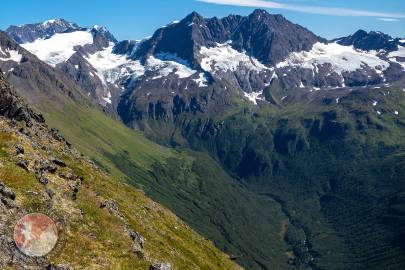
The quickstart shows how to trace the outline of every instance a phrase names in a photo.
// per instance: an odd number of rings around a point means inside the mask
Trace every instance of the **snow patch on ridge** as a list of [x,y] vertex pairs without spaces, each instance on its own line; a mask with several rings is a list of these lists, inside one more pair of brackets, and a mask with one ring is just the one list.
[[201,47],[200,52],[202,56],[201,65],[202,69],[209,72],[214,72],[219,70],[226,71],[235,71],[242,66],[254,71],[260,71],[264,70],[268,68],[261,63],[256,59],[247,55],[246,53],[241,53],[234,49],[227,43],[223,44],[217,44],[217,46],[209,48],[205,47]]
[[57,20],[56,19],[52,19],[50,20],[45,21],[41,24],[44,26],[48,26],[47,25],[55,23]]
[[[7,61],[13,61],[17,63],[20,63],[22,58],[22,56],[19,52],[15,50],[11,50],[7,49],[4,51],[3,51],[0,46],[0,61],[6,62]],[[6,55],[8,54],[9,56]]]
[[208,85],[208,81],[204,73],[199,73],[199,77],[196,79],[193,80],[197,83],[197,85],[200,87],[207,87]]
[[34,54],[41,60],[54,67],[58,64],[63,62],[69,59],[75,52],[74,47],[93,43],[93,37],[91,33],[87,31],[74,31],[76,32],[64,33],[58,33],[47,39],[38,39],[31,43],[27,43],[20,45],[29,51]]
[[297,66],[314,70],[318,66],[316,65],[330,64],[335,72],[341,74],[346,71],[355,71],[365,66],[373,67],[377,72],[381,73],[381,70],[385,70],[389,67],[389,63],[379,58],[375,53],[360,51],[353,48],[353,46],[343,46],[336,43],[332,43],[326,44],[318,42],[319,43],[314,44],[312,49],[309,51],[294,52],[289,55],[286,60],[277,64],[277,68],[292,66]]
[[254,103],[256,106],[257,104],[257,100],[265,100],[263,96],[263,91],[259,91],[261,92],[253,92],[249,93],[245,92],[243,93],[246,98],[250,101]]
[[397,58],[398,57],[400,57],[405,58],[405,47],[403,46],[398,46],[398,50],[396,51],[390,52],[388,55],[388,59],[389,57],[390,61],[400,64],[403,68],[404,70],[405,68],[405,61],[403,62],[398,61]]
[[111,104],[112,103],[111,100],[111,92],[108,92],[107,97],[103,97],[103,99],[106,103]]

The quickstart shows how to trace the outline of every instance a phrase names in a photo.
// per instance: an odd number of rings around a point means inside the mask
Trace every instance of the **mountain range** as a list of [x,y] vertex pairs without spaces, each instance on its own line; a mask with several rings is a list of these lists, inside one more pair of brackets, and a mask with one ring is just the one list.
[[[329,41],[317,36],[305,28],[290,22],[280,15],[272,15],[263,10],[257,10],[247,17],[233,15],[220,19],[216,18],[206,19],[194,12],[178,22],[172,23],[157,30],[150,38],[139,41],[126,40],[118,42],[105,27],[84,28],[62,19],[52,20],[42,23],[19,26],[10,26],[6,31],[9,37],[45,62],[62,71],[79,84],[95,102],[118,111],[125,106],[126,100],[121,98],[123,93],[134,92],[139,88],[153,88],[153,83],[163,84],[170,88],[170,82],[176,81],[180,89],[199,91],[199,88],[222,87],[226,84],[239,90],[239,94],[254,103],[258,100],[267,101],[262,92],[276,80],[282,89],[302,88],[311,91],[321,89],[366,86],[393,82],[403,78],[403,39],[395,39],[378,32],[366,32],[361,30],[350,36]],[[167,91],[164,95],[170,95],[172,91]]]
[[[405,265],[405,247],[403,243],[405,227],[405,120],[405,39],[392,37],[380,32],[360,30],[350,36],[327,40],[279,15],[270,14],[264,10],[256,10],[248,16],[231,15],[223,18],[204,18],[196,12],[156,30],[152,36],[141,40],[117,40],[105,26],[86,28],[62,19],[11,27],[0,33],[0,68],[7,80],[34,109],[42,113],[50,126],[56,128],[81,151],[88,156],[103,170],[142,190],[154,200],[166,206],[198,232],[208,238],[246,269],[402,269]],[[158,147],[169,147],[170,154],[161,154]]]

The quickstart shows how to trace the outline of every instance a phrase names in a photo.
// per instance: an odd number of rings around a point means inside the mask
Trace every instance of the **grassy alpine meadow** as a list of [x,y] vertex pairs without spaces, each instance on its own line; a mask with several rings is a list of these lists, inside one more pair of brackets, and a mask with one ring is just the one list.
[[[154,202],[132,186],[97,168],[79,155],[67,154],[61,144],[37,133],[30,138],[19,136],[16,129],[3,128],[9,124],[0,118],[0,125],[4,131],[0,132],[0,148],[3,154],[0,158],[0,180],[15,192],[17,205],[29,213],[36,212],[44,213],[50,216],[57,222],[59,229],[59,239],[57,247],[45,258],[57,265],[69,265],[77,269],[149,269],[151,262],[169,262],[174,269],[241,269],[211,243],[196,233],[192,229],[166,208]],[[39,183],[37,176],[33,171],[38,161],[47,159],[50,151],[56,157],[63,161],[66,165],[58,168],[57,172],[45,174],[49,182],[46,186]],[[142,258],[135,256],[132,249],[132,240],[126,232],[129,228],[143,236],[145,240]],[[83,180],[77,193],[72,198],[71,185],[76,181],[64,179],[67,175],[73,175]],[[27,161],[28,171],[16,165],[16,161],[21,158]],[[14,150],[16,143],[25,152],[16,157]],[[114,202],[114,208],[99,207],[105,201]],[[10,214],[6,223],[12,228],[13,220],[18,217]],[[48,198],[49,190],[52,190],[52,197]],[[37,148],[43,145],[48,147]]]

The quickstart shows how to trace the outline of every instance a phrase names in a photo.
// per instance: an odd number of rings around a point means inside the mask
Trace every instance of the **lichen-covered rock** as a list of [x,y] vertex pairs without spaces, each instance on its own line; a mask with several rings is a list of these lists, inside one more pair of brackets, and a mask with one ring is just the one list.
[[29,171],[28,165],[28,161],[22,159],[18,161],[17,164],[17,165],[27,171]]
[[145,240],[143,236],[131,229],[127,228],[126,229],[126,230],[128,234],[131,238],[133,242],[132,244],[132,248],[135,255],[139,258],[144,258],[144,251],[143,251]]
[[48,178],[47,178],[43,176],[39,178],[39,182],[44,185],[47,185],[49,182]]
[[170,263],[165,262],[163,263],[154,263],[150,266],[150,270],[171,270],[172,268]]

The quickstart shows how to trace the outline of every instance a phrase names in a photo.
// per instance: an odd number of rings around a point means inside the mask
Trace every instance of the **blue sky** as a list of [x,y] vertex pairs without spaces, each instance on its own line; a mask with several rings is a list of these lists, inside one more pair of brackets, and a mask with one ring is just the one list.
[[290,20],[308,28],[317,34],[327,38],[339,37],[350,34],[359,29],[381,31],[396,37],[405,37],[405,0],[281,0],[277,1],[259,0],[114,0],[44,0],[38,1],[21,0],[17,1],[3,1],[2,6],[2,13],[0,17],[0,29],[6,29],[10,24],[17,25],[38,22],[54,18],[64,18],[77,23],[82,26],[105,25],[119,40],[126,39],[139,39],[152,35],[157,28],[174,20],[179,20],[194,10],[206,17],[216,16],[221,17],[231,14],[237,14],[246,15],[250,13],[257,7],[265,8],[271,13],[282,14]]

